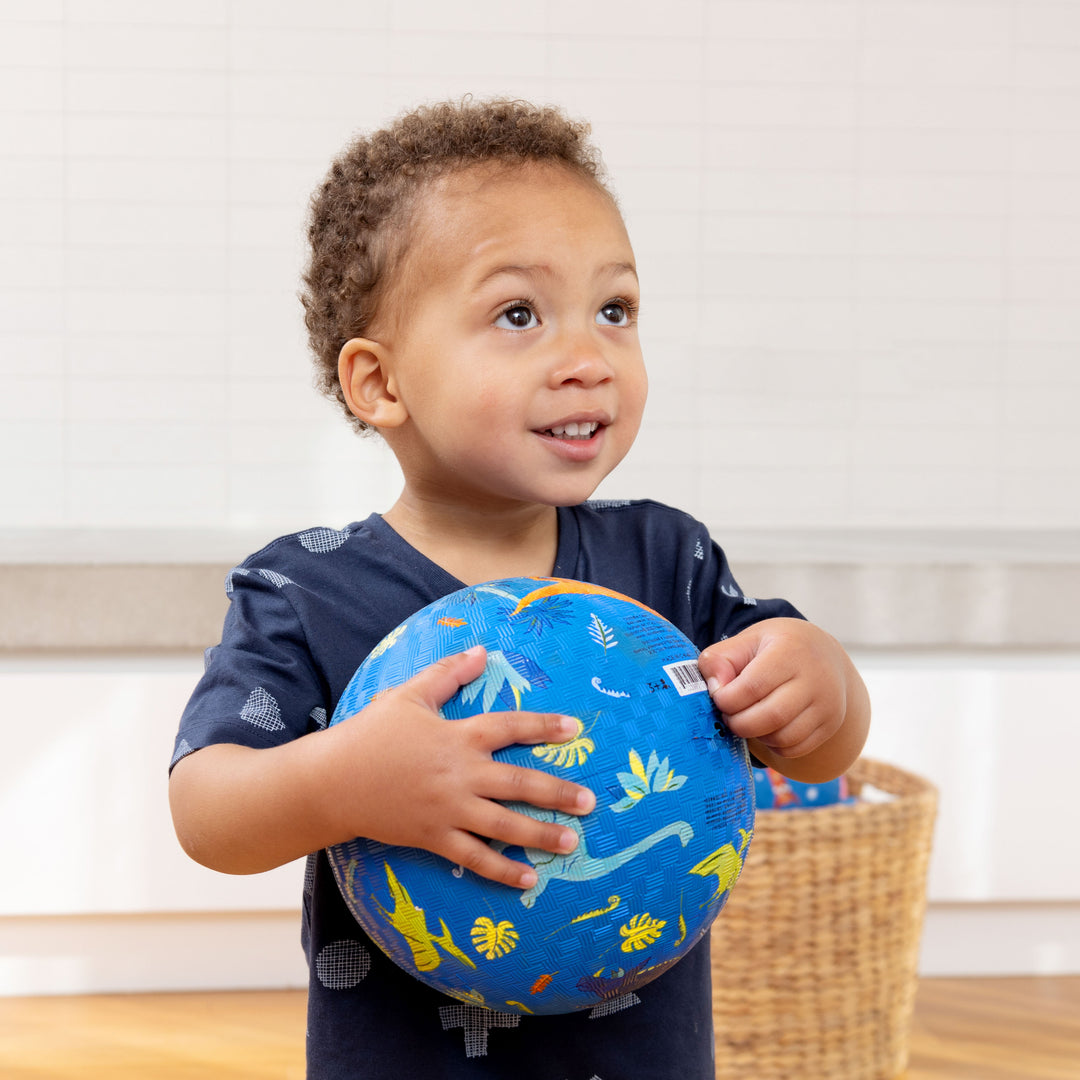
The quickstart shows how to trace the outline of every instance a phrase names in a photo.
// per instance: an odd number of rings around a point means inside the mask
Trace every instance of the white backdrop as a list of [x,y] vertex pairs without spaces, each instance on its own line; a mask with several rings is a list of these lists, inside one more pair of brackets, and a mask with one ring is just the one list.
[[297,294],[306,198],[349,135],[422,100],[497,92],[557,103],[592,120],[635,240],[645,292],[642,325],[655,390],[641,442],[606,493],[664,498],[700,515],[711,526],[1080,527],[1080,367],[1075,361],[1080,340],[1080,4],[1072,0],[637,0],[536,0],[522,11],[488,0],[452,5],[439,0],[2,0],[0,29],[0,528],[134,527],[291,528],[342,524],[388,504],[397,486],[393,462],[375,446],[357,443],[334,410],[312,394]]

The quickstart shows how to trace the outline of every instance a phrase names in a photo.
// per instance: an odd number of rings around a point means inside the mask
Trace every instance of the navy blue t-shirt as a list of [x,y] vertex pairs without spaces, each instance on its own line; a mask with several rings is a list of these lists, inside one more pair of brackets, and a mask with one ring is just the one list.
[[[669,971],[637,991],[592,1009],[562,1016],[518,1016],[461,1003],[425,986],[387,959],[356,923],[341,897],[324,852],[310,855],[304,887],[302,941],[309,960],[308,1075],[311,1080],[511,1077],[517,1080],[647,1080],[657,1077],[711,1078],[714,1074],[708,937]],[[254,747],[273,746],[323,730],[356,667],[388,632],[429,603],[465,585],[412,547],[377,515],[342,529],[315,528],[278,539],[231,572],[226,587],[231,600],[220,644],[207,651],[207,668],[181,719],[173,762],[209,744],[233,743]],[[558,510],[559,538],[553,576],[583,580],[627,594],[662,613],[702,649],[765,618],[799,616],[785,601],[744,597],[702,523],[654,501],[588,503]]]

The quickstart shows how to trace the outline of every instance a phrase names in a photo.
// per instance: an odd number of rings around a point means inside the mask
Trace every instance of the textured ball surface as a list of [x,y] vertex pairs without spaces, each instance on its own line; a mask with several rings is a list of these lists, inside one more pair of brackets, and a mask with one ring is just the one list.
[[582,819],[516,803],[514,808],[544,820],[557,820],[579,831],[579,847],[567,856],[507,846],[507,856],[534,864],[540,880],[527,892],[490,882],[423,850],[389,846],[361,838],[328,850],[344,900],[367,933],[398,966],[451,997],[502,1012],[559,1013],[585,1008],[609,1008],[673,964],[698,942],[723,906],[742,866],[754,821],[753,779],[744,743],[726,732],[697,668],[697,649],[678,629],[647,607],[612,591],[575,581],[523,578],[489,582],[443,597],[392,631],[365,660],[343,694],[331,722],[340,722],[435,661],[481,643],[487,650],[486,671],[442,707],[447,720],[507,709],[565,713],[579,718],[579,734],[567,743],[508,747],[495,756],[525,767],[545,769],[594,790],[597,808]]

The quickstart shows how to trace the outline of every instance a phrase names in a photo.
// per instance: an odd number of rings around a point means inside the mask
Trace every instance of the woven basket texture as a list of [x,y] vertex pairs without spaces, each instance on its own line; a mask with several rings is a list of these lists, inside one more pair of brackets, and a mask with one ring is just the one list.
[[892,1080],[906,1069],[919,946],[926,901],[926,880],[937,801],[937,790],[925,780],[893,766],[862,758],[848,772],[853,792],[868,784],[894,797],[886,801],[866,801],[802,810],[760,810],[745,868],[712,932],[712,961],[718,1080]]

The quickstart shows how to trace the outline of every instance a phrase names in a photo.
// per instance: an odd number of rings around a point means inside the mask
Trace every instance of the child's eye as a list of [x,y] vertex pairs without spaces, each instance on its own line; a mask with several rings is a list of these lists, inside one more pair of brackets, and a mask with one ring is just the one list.
[[503,329],[518,330],[528,330],[539,324],[534,312],[528,304],[520,303],[515,303],[500,314],[495,321],[495,325]]
[[634,310],[632,305],[627,301],[621,300],[613,300],[604,304],[597,313],[596,322],[603,325],[618,326],[628,326],[633,320]]

